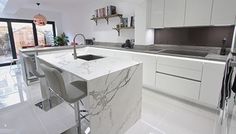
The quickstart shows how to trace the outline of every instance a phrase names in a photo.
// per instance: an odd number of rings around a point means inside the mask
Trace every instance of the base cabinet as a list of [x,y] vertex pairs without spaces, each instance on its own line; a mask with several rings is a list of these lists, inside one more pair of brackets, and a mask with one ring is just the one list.
[[162,92],[163,92],[176,96],[183,98],[193,99],[194,100],[198,100],[200,87],[200,82],[190,80],[181,78],[168,75],[159,73],[157,73],[156,76],[156,88]]
[[199,101],[202,103],[215,107],[217,106],[218,101],[221,88],[223,76],[225,63],[223,62],[204,62],[203,69],[203,73],[201,85],[200,96]]
[[156,81],[155,82],[156,75],[155,77],[156,67],[156,56],[154,55],[138,54],[132,54],[133,59],[137,61],[141,61],[143,64],[143,86],[148,88],[155,89],[155,83]]
[[163,92],[177,97],[191,101],[211,107],[216,108],[221,87],[222,82],[225,63],[221,62],[202,60],[187,58],[178,57],[172,56],[167,56],[134,52],[132,52],[117,50],[98,48],[94,48],[90,47],[87,52],[90,52],[94,54],[108,56],[113,56],[128,59],[132,58],[134,60],[139,61],[143,63],[143,85],[144,87]]

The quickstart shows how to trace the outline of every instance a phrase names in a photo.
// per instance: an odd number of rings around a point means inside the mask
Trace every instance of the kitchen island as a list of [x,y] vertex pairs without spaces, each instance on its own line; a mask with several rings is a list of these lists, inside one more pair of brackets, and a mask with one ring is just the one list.
[[[66,82],[71,82],[79,79],[87,82],[87,95],[85,105],[86,108],[89,112],[89,125],[91,134],[122,134],[132,126],[141,116],[142,87],[142,63],[131,60],[127,60],[114,57],[103,57],[99,59],[93,60],[88,61],[83,59],[74,59],[72,53],[67,51],[66,52],[62,52],[50,54],[41,55],[37,56],[37,60],[41,63],[57,68],[67,76],[71,76],[66,79]],[[85,51],[81,50],[78,52],[78,56],[85,55],[89,54]],[[39,69],[40,69],[39,63],[37,64]]]

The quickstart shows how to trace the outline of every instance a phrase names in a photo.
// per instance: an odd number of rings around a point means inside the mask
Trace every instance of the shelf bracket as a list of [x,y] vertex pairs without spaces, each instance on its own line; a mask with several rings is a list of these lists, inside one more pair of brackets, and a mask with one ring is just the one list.
[[118,36],[120,36],[120,29],[118,28],[112,28],[118,32]]
[[121,24],[122,22],[123,16],[121,15],[119,15],[120,21]]
[[108,25],[109,23],[109,18],[107,17],[105,17],[105,19],[107,22]]
[[96,24],[97,25],[98,24],[98,20],[96,19],[90,19],[93,20]]

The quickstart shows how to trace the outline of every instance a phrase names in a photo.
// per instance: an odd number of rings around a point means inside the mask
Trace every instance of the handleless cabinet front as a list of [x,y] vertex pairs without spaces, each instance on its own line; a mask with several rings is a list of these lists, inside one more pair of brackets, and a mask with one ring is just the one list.
[[157,66],[156,71],[157,69],[156,76],[156,90],[170,94],[174,96],[175,96],[196,101],[198,101],[201,84],[202,71],[203,61],[194,59],[177,57],[167,56],[157,56]]
[[212,17],[211,24],[214,25],[234,25],[236,20],[235,21],[236,17],[236,7],[235,9],[236,4],[236,0],[214,0],[213,8],[212,13]]
[[185,22],[185,26],[203,26],[210,25],[211,15],[212,8],[212,4],[213,0],[186,0],[186,11]]
[[164,17],[164,26],[167,27],[175,27],[184,26],[185,12],[185,5],[186,0],[165,0],[165,4]]
[[164,6],[165,0],[149,0],[148,3],[148,9],[147,9],[149,14],[148,15],[149,19],[148,17],[148,27],[151,28],[160,28],[164,27]]
[[207,61],[209,62],[204,62],[203,69],[203,73],[201,87],[200,98],[200,102],[201,102],[208,105],[212,106],[215,108],[216,108],[218,101],[221,88],[223,77],[225,63],[223,62],[213,62]]

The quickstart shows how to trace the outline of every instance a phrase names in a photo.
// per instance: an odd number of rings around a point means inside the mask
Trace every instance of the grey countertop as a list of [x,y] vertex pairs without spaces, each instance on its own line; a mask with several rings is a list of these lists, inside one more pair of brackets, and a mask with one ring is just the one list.
[[[188,46],[170,45],[164,45],[160,44],[148,45],[135,45],[133,49],[125,48],[121,48],[121,44],[117,43],[98,43],[94,45],[91,47],[105,48],[109,49],[113,49],[127,51],[140,52],[153,54],[164,55],[168,55],[181,57],[185,57],[199,59],[211,60],[216,61],[220,61],[225,62],[227,58],[227,55],[222,56],[222,55],[218,54],[220,53],[220,48],[218,47],[214,47],[196,46]],[[178,50],[199,52],[203,52],[208,53],[205,57],[197,56],[183,55],[177,54],[163,53],[164,50]]]
[[[203,47],[195,46],[189,46],[169,45],[164,45],[160,44],[150,45],[135,45],[133,49],[123,48],[121,48],[121,43],[112,43],[96,42],[95,45],[89,45],[89,47],[93,47],[102,48],[119,50],[126,51],[137,52],[153,54],[164,55],[168,55],[182,57],[186,57],[190,58],[201,59],[217,61],[222,61],[222,62],[226,61],[227,57],[228,56],[225,56],[219,55],[220,51],[220,48],[218,47],[209,47],[201,46]],[[22,49],[19,51],[24,52],[36,52],[53,51],[69,49],[71,49],[74,47],[72,46],[63,46],[59,47],[54,47],[34,48]],[[164,50],[178,50],[200,52],[208,53],[207,54],[205,57],[198,56],[194,56],[177,54],[163,53]],[[87,45],[80,45],[76,47],[78,48],[87,47]]]

